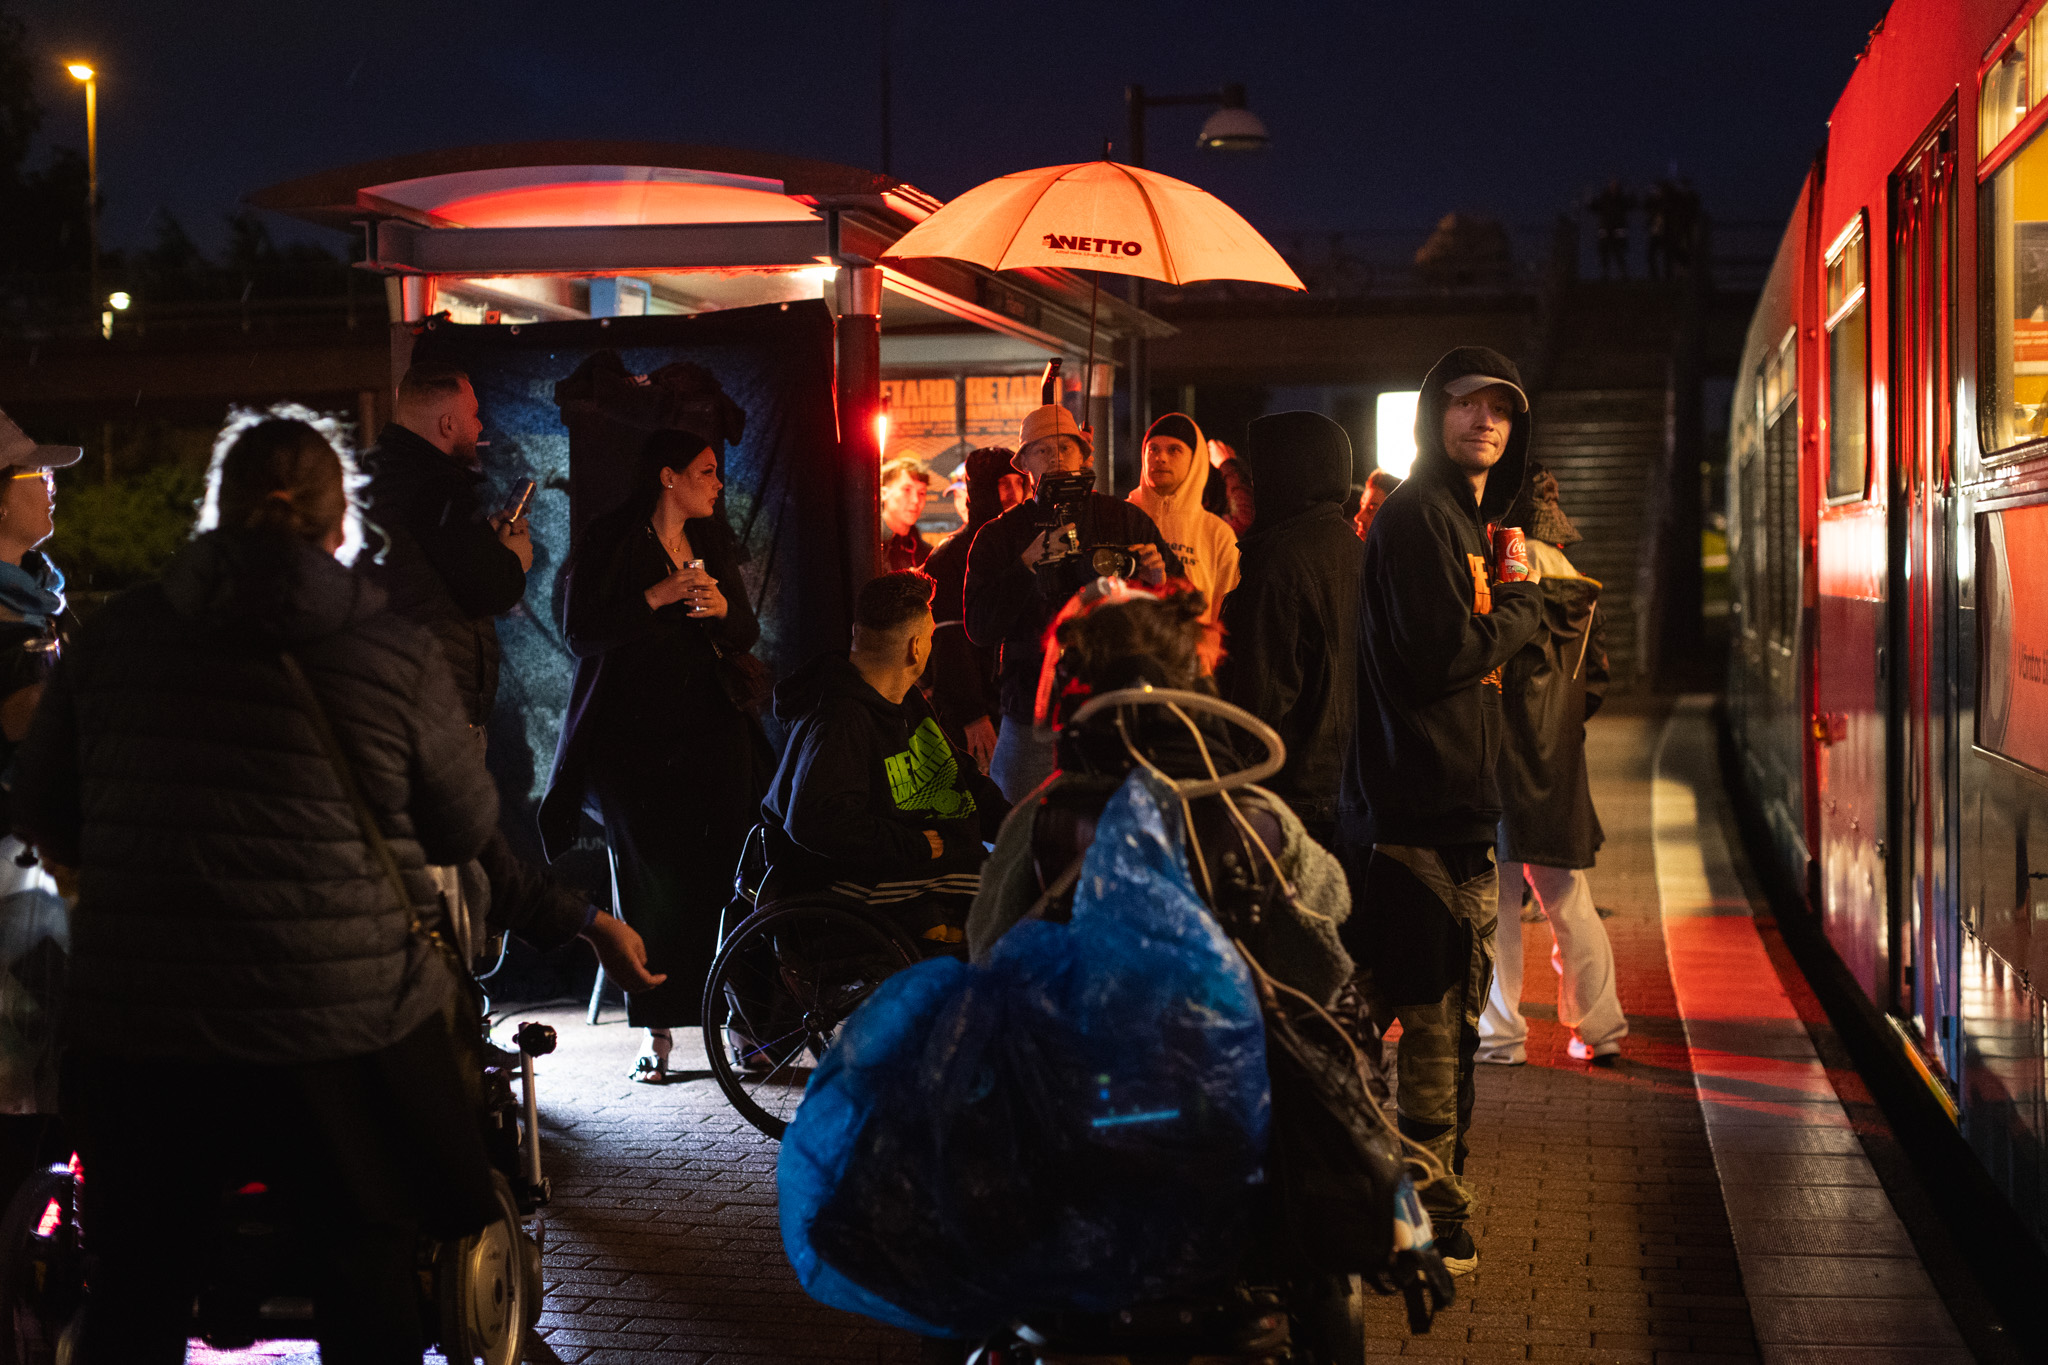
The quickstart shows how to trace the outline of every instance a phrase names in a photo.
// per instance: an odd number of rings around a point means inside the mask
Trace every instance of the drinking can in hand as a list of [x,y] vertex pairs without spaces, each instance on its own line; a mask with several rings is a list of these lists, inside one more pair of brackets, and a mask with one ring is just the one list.
[[1531,575],[1530,559],[1524,532],[1521,528],[1503,525],[1494,527],[1494,544],[1496,559],[1496,577],[1499,582],[1519,582],[1528,580]]

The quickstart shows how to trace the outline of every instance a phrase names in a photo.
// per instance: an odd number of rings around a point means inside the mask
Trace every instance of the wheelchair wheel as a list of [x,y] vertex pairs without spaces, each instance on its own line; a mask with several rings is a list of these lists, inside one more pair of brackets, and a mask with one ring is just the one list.
[[1314,1296],[1298,1297],[1291,1306],[1296,1343],[1305,1348],[1305,1359],[1317,1365],[1365,1365],[1367,1346],[1364,1288],[1358,1276],[1332,1278]]
[[71,1170],[60,1165],[37,1172],[18,1189],[0,1219],[0,1365],[52,1365],[70,1354],[66,1338],[76,1326],[84,1296],[84,1274],[76,1205],[77,1183]]
[[895,927],[841,901],[785,902],[760,909],[727,937],[715,959],[707,984],[702,1014],[707,1054],[716,1081],[736,1110],[764,1134],[780,1140],[802,1097],[810,1075],[848,1017],[891,974],[920,960],[917,948]]
[[451,1365],[519,1365],[528,1335],[540,1312],[533,1261],[537,1256],[523,1229],[508,1183],[500,1172],[492,1175],[501,1215],[479,1233],[442,1246],[435,1258],[441,1352]]

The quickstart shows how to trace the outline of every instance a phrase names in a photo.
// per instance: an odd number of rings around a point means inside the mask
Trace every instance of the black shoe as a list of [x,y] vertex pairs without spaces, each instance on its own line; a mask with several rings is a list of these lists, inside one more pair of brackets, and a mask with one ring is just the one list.
[[1480,1262],[1476,1246],[1466,1226],[1462,1224],[1448,1230],[1440,1229],[1435,1233],[1435,1247],[1442,1259],[1446,1270],[1453,1276],[1463,1276],[1474,1272]]

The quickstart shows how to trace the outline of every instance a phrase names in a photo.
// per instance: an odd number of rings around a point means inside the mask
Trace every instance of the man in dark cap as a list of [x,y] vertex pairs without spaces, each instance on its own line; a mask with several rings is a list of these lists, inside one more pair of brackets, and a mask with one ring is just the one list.
[[1516,502],[1524,481],[1530,432],[1527,397],[1513,362],[1489,348],[1461,347],[1442,357],[1423,382],[1416,423],[1417,454],[1410,476],[1384,501],[1365,543],[1359,594],[1357,713],[1339,792],[1339,852],[1353,880],[1356,911],[1343,930],[1348,947],[1371,974],[1364,991],[1376,1014],[1400,1019],[1399,1124],[1403,1134],[1431,1149],[1452,1177],[1431,1184],[1423,1196],[1447,1267],[1456,1275],[1476,1270],[1478,1256],[1466,1225],[1472,1202],[1462,1180],[1474,1097],[1473,1068],[1492,970],[1498,910],[1493,848],[1502,809],[1495,780],[1502,724],[1501,669],[1541,626],[1541,589],[1528,579],[1527,556],[1496,545],[1493,527]]
[[1287,803],[1317,842],[1334,847],[1338,787],[1355,717],[1357,591],[1364,548],[1342,512],[1352,473],[1352,448],[1343,427],[1318,413],[1288,412],[1258,418],[1250,427],[1246,457],[1257,494],[1255,517],[1239,545],[1239,584],[1223,604],[1227,654],[1216,675],[1220,694],[1272,726],[1287,744],[1287,764],[1265,784]]

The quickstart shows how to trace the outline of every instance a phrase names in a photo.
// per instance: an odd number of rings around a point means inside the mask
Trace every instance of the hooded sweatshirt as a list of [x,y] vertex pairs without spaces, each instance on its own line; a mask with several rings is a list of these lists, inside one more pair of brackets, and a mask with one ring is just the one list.
[[1437,847],[1493,843],[1501,811],[1495,776],[1502,735],[1501,670],[1541,625],[1542,590],[1536,582],[1496,583],[1489,529],[1515,504],[1526,474],[1531,425],[1529,413],[1515,413],[1506,447],[1476,505],[1469,477],[1453,463],[1441,440],[1447,382],[1480,373],[1520,382],[1512,361],[1488,348],[1460,347],[1443,356],[1423,382],[1416,424],[1417,456],[1409,478],[1382,505],[1367,537],[1359,595],[1358,710],[1340,796],[1340,839],[1356,853],[1376,843]]
[[1188,475],[1171,494],[1161,494],[1153,487],[1150,470],[1141,457],[1142,484],[1128,495],[1128,501],[1145,511],[1157,526],[1161,537],[1180,559],[1188,579],[1204,594],[1210,606],[1205,619],[1219,620],[1224,597],[1238,584],[1239,570],[1237,535],[1228,523],[1203,507],[1203,494],[1211,472],[1206,439],[1193,419],[1178,412],[1161,416],[1145,434],[1148,441],[1157,435],[1179,438],[1190,446],[1192,458]]
[[1226,657],[1216,673],[1219,693],[1275,728],[1287,746],[1286,765],[1265,784],[1286,802],[1319,839],[1334,834],[1340,777],[1356,711],[1357,591],[1364,550],[1342,510],[1353,468],[1349,440],[1341,426],[1318,413],[1294,412],[1265,416],[1252,423],[1246,458],[1260,495],[1254,520],[1241,543],[1241,582],[1225,604]]
[[[976,872],[1009,807],[994,784],[946,739],[928,704],[914,687],[899,705],[878,694],[843,652],[819,655],[775,688],[773,710],[789,733],[784,755],[762,809],[769,861],[778,882],[789,889],[816,890],[837,882],[875,883]],[[925,833],[939,832],[945,849],[935,859]]]

